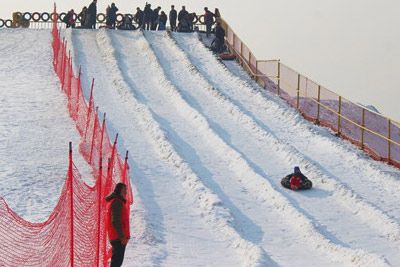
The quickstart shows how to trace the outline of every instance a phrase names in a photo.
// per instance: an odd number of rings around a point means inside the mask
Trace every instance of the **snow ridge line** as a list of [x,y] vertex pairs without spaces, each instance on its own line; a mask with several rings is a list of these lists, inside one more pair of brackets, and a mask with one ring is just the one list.
[[[365,158],[365,152],[355,149],[354,145],[347,141],[339,138],[340,146],[330,138],[321,134],[321,127],[317,127],[307,121],[299,114],[297,110],[291,107],[282,99],[278,96],[266,90],[256,90],[249,85],[249,82],[245,81],[235,75],[228,70],[225,65],[221,63],[209,53],[207,48],[200,41],[200,46],[203,51],[208,51],[203,53],[207,58],[220,67],[231,80],[236,83],[252,98],[256,100],[260,107],[262,107],[267,110],[272,110],[274,113],[279,112],[281,116],[281,120],[288,124],[288,125],[295,126],[298,131],[303,131],[309,133],[320,133],[314,136],[315,137],[340,151],[340,153],[344,153],[353,159],[354,164],[360,167],[359,169],[363,170],[367,177],[372,178],[389,192],[398,192],[400,189],[400,183],[399,178],[384,172],[377,167],[378,164],[383,164],[382,162],[378,162],[369,158]],[[260,88],[258,84],[252,80],[250,82],[254,84],[256,88]]]
[[[207,136],[223,149],[222,156],[231,158],[233,162],[231,165],[239,174],[244,174],[248,173],[248,176],[253,177],[252,182],[252,190],[258,193],[260,198],[266,201],[273,203],[296,221],[302,220],[301,227],[295,224],[302,232],[306,231],[309,239],[314,243],[316,248],[325,249],[332,253],[336,261],[343,261],[343,255],[347,256],[346,260],[352,264],[359,266],[388,266],[385,260],[381,257],[363,250],[355,250],[350,248],[346,248],[333,243],[318,231],[317,229],[304,214],[299,212],[281,193],[274,189],[272,184],[254,171],[240,153],[228,145],[210,126],[206,118],[186,102],[179,91],[175,86],[171,85],[165,89],[171,96],[180,108],[186,115],[190,114],[193,121],[198,123],[197,128],[202,130],[209,135]],[[152,52],[148,56],[154,59],[158,63],[160,70],[164,76],[163,79],[167,78],[153,50],[149,50]],[[240,114],[239,110],[233,106],[230,113]],[[193,69],[194,65],[188,64],[188,69]],[[245,120],[240,116],[235,117],[240,121]],[[172,43],[167,45],[177,46]],[[148,42],[149,48],[151,48],[151,44]],[[218,93],[214,89],[213,93]],[[318,241],[316,245],[314,241]]]
[[100,50],[105,60],[113,74],[113,80],[119,92],[124,99],[129,99],[134,106],[135,113],[138,114],[138,118],[143,127],[147,129],[154,143],[153,144],[159,152],[161,156],[165,159],[181,173],[183,187],[187,190],[194,196],[201,210],[205,215],[206,221],[213,224],[229,237],[234,239],[232,245],[242,257],[243,261],[243,266],[264,266],[269,260],[265,252],[259,247],[241,237],[232,225],[233,217],[227,209],[223,205],[222,201],[208,188],[203,183],[186,162],[182,159],[168,140],[166,133],[160,127],[147,107],[139,102],[129,88],[128,84],[123,77],[124,76],[117,63],[118,54],[112,43],[111,37],[107,34],[105,30],[100,30],[97,36],[97,41],[103,49]]
[[[131,206],[131,213],[135,215],[130,217],[135,219],[136,223],[135,222],[136,227],[133,235],[132,236],[137,242],[148,246],[152,248],[156,243],[157,238],[153,236],[149,221],[147,218],[147,211],[142,209],[138,209],[138,207],[142,206],[142,200],[139,193],[137,192],[133,195],[135,195],[135,201],[136,205]],[[64,36],[67,43],[67,48],[71,51],[72,59],[72,65],[74,71],[79,70],[78,64],[76,64],[76,59],[78,56],[76,53],[74,45],[74,40],[76,32],[71,30],[72,29],[68,29],[64,31]],[[144,259],[140,259],[144,265],[142,266],[148,266],[143,263],[151,261],[149,255],[140,255],[147,257]],[[132,183],[132,189],[135,187]]]
[[[392,218],[381,210],[377,208],[359,195],[347,186],[323,173],[317,163],[310,159],[299,151],[294,146],[287,142],[283,142],[272,133],[266,130],[250,116],[245,114],[238,106],[234,104],[226,94],[222,93],[219,89],[209,85],[207,89],[212,95],[220,100],[226,107],[230,111],[229,114],[234,115],[237,120],[247,125],[249,130],[272,145],[279,148],[282,159],[289,160],[292,164],[296,165],[300,164],[304,166],[307,171],[311,173],[311,179],[317,181],[326,188],[333,192],[343,206],[351,211],[362,220],[373,228],[381,232],[388,239],[392,241],[400,241],[400,225]],[[200,73],[195,66],[190,63],[190,68],[197,70],[195,71]],[[197,41],[205,50],[206,48],[197,39]],[[224,66],[222,66],[226,71],[230,73]],[[370,220],[372,215],[375,220]],[[191,61],[186,57],[189,62]],[[218,62],[217,64],[222,64]]]

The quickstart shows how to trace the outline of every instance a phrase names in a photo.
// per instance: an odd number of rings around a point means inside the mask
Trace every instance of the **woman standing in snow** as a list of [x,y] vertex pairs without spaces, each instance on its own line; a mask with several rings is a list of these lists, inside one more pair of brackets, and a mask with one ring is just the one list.
[[112,246],[112,256],[111,263],[110,267],[120,267],[123,262],[125,251],[126,246],[130,237],[129,224],[129,217],[126,198],[127,194],[127,186],[122,183],[118,183],[112,193],[106,197],[107,205],[107,220],[106,222],[108,235],[110,242]]

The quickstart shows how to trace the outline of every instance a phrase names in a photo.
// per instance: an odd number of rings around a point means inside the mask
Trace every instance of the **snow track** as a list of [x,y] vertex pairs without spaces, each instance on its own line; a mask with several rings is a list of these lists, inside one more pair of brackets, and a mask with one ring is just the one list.
[[[233,220],[218,198],[204,186],[197,176],[179,156],[172,146],[166,133],[161,129],[158,121],[163,120],[160,116],[141,103],[142,97],[134,98],[139,94],[137,84],[133,84],[131,73],[135,73],[136,82],[146,89],[150,88],[153,84],[140,83],[141,79],[151,77],[140,72],[141,68],[137,68],[131,72],[121,59],[125,57],[122,51],[116,52],[108,35],[105,31],[99,31],[97,36],[80,33],[74,44],[77,52],[77,47],[81,46],[87,57],[98,66],[93,73],[104,72],[98,89],[96,102],[102,106],[102,102],[108,102],[105,107],[109,107],[108,113],[112,113],[110,119],[119,131],[125,145],[133,154],[136,163],[132,169],[143,169],[142,173],[133,173],[134,181],[134,186],[139,187],[139,195],[146,194],[143,198],[144,208],[150,214],[146,217],[150,224],[155,224],[150,231],[153,235],[159,235],[149,254],[157,253],[162,255],[150,263],[157,265],[183,266],[189,262],[195,266],[202,266],[217,263],[222,266],[237,265],[241,262],[243,266],[263,266],[266,262],[261,250],[252,244],[240,238],[230,225],[229,221]],[[143,266],[143,261],[133,256],[132,265]],[[136,143],[147,146],[146,150],[134,147]],[[138,251],[148,251],[139,246],[133,248],[134,253]],[[78,53],[77,59],[85,60],[83,54]],[[165,217],[165,224],[159,225],[159,220]],[[239,251],[241,257],[235,256],[234,250]],[[111,104],[111,99],[117,99],[118,103]],[[101,52],[97,53],[96,47],[101,47]],[[158,217],[154,213],[155,209],[159,211]],[[130,43],[125,49],[131,50]],[[160,90],[160,82],[155,89]],[[86,55],[89,50],[95,52]],[[152,161],[144,157],[153,157]],[[111,77],[106,73],[112,73]],[[148,191],[153,187],[153,191]]]
[[[346,246],[362,248],[385,256],[392,265],[399,265],[398,253],[399,237],[398,210],[395,204],[400,195],[395,192],[399,185],[398,174],[393,177],[377,170],[377,163],[357,156],[355,149],[351,149],[342,142],[336,140],[305,121],[278,99],[269,95],[262,94],[258,88],[249,86],[226,70],[198,40],[197,36],[175,34],[174,36],[179,45],[186,53],[198,70],[221,97],[229,100],[242,113],[251,119],[246,121],[251,124],[255,134],[254,140],[270,132],[271,145],[259,152],[260,158],[256,159],[257,154],[245,151],[249,146],[251,139],[243,147],[243,153],[247,156],[260,167],[271,165],[264,170],[272,172],[272,176],[278,181],[282,174],[277,169],[275,174],[273,165],[282,167],[286,164],[273,164],[274,152],[267,149],[275,146],[281,155],[281,159],[293,165],[303,166],[307,174],[312,180],[317,182],[316,189],[305,194],[298,194],[290,192],[288,197],[324,228],[325,224],[328,231]],[[367,185],[361,188],[362,197],[347,184],[351,178],[359,179],[363,177],[356,176],[363,167],[368,170],[362,173],[367,177]],[[270,151],[263,156],[266,161],[262,163],[262,153],[266,151]],[[241,79],[244,75],[236,66],[235,71],[241,73]],[[349,164],[341,163],[348,158],[350,159]],[[347,179],[346,183],[341,182],[344,175]],[[343,169],[347,170],[353,177],[346,174]],[[321,155],[322,161],[314,155]],[[378,174],[384,174],[378,177],[370,177]],[[380,169],[386,169],[382,163]],[[281,136],[287,138],[282,140]],[[380,181],[380,185],[375,181]]]

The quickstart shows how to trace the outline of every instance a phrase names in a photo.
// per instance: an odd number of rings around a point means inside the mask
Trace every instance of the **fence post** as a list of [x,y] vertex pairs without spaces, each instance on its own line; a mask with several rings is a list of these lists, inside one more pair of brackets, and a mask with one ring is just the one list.
[[257,84],[258,82],[258,60],[256,60],[256,64],[255,69],[256,67],[255,72],[255,79]]
[[362,121],[361,136],[361,148],[364,149],[364,136],[365,128],[364,130],[365,126],[365,108],[363,108],[362,111]]
[[300,92],[300,74],[298,74],[297,85],[297,102],[296,106],[298,110],[299,108]]
[[77,87],[77,95],[76,112],[76,116],[78,117],[79,112],[79,108],[80,94],[82,89],[81,80],[81,67],[80,65],[79,70],[78,79],[77,84],[78,82]]
[[317,112],[317,118],[316,123],[319,124],[320,122],[320,99],[321,87],[322,86],[318,85],[318,97],[317,101],[318,99]]
[[339,96],[339,100],[338,113],[338,122],[337,126],[338,130],[337,131],[337,135],[340,135],[341,121],[341,106],[342,98],[343,97]]
[[392,120],[388,119],[388,161],[390,164],[391,160],[391,121]]
[[69,179],[70,199],[70,227],[70,259],[71,267],[75,266],[74,265],[74,219],[73,198],[73,172],[72,168],[73,164],[72,159],[72,142],[69,142],[69,166],[68,175]]
[[88,108],[86,124],[85,134],[85,138],[86,140],[87,130],[89,126],[90,120],[90,115],[92,111],[93,103],[93,97],[94,81],[95,81],[93,77],[92,82],[91,88],[89,101]]
[[[98,242],[97,243],[96,258],[97,266],[99,267],[100,265],[100,259],[101,233],[101,223],[102,217],[101,219],[102,207],[102,157],[100,157],[99,162],[99,168],[98,187],[98,210],[97,229],[97,238]],[[105,242],[105,239],[102,241]]]
[[96,107],[94,115],[94,122],[92,138],[91,147],[90,155],[89,160],[90,165],[92,161],[92,159],[93,151],[95,143],[96,133],[97,123],[98,119],[97,115],[98,111],[98,107]]
[[278,86],[277,91],[278,95],[280,95],[280,91],[281,75],[281,64],[279,59],[278,62],[278,74],[277,76],[278,80],[277,82]]

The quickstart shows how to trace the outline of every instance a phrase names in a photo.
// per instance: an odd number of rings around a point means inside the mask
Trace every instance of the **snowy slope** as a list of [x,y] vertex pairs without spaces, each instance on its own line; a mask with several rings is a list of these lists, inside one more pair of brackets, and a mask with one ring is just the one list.
[[[260,89],[235,62],[219,62],[199,40],[196,34],[172,34],[153,32],[135,32],[76,30],[63,32],[68,41],[76,70],[81,64],[84,90],[87,96],[91,78],[95,78],[94,100],[102,112],[107,112],[107,123],[112,135],[118,132],[121,138],[119,143],[120,149],[129,149],[132,183],[136,202],[132,209],[132,239],[128,246],[124,266],[400,266],[400,210],[399,203],[400,171],[370,159],[351,145],[331,135],[328,130],[316,127],[303,119],[280,99]],[[14,153],[21,154],[22,146],[30,146],[31,151],[39,152],[32,159],[32,152],[24,160],[29,164],[36,164],[44,156],[32,144],[54,136],[61,137],[77,136],[73,127],[67,132],[69,120],[64,101],[50,63],[48,50],[38,56],[39,48],[23,46],[23,42],[16,48],[11,48],[15,38],[39,43],[50,50],[50,33],[37,31],[7,31],[3,39],[10,39],[9,43],[0,43],[1,58],[9,61],[8,68],[25,67],[17,80],[6,76],[7,67],[3,69],[0,82],[2,101],[6,103],[0,116],[1,140],[10,149],[9,140],[14,140],[11,133],[22,130],[21,124],[13,124],[11,117],[23,116],[14,110],[13,105],[27,113],[33,110],[29,130],[48,133],[47,138],[30,131],[23,136],[39,140],[23,142],[23,138],[15,138],[22,144]],[[20,164],[8,159],[2,150],[0,172],[1,193],[8,196],[13,205],[24,215],[39,214],[29,209],[46,209],[36,195],[32,204],[27,199],[12,198],[11,187],[5,181]],[[294,169],[297,164],[313,182],[315,188],[306,192],[293,192],[280,187],[280,179]],[[34,175],[27,184],[20,174],[23,193],[49,194],[43,187],[37,187],[43,181]],[[36,75],[44,79],[32,78],[32,86],[48,88],[47,96],[35,98],[33,93],[27,94],[27,83],[15,83]],[[39,59],[46,72],[38,73],[28,65]],[[3,93],[3,87],[14,84],[18,87],[18,94]],[[59,184],[49,184],[58,191],[63,179],[62,175]],[[62,163],[53,163],[61,169],[66,168]],[[62,149],[55,146],[48,154]]]
[[92,182],[89,167],[78,152],[78,146],[80,138],[74,123],[68,114],[66,98],[61,90],[52,65],[51,33],[47,31],[35,30],[1,30],[0,35],[0,160],[0,196],[4,198],[12,209],[29,221],[44,221],[49,216],[58,200],[68,170],[68,142],[72,141],[74,150],[73,157],[76,164],[87,182]]

